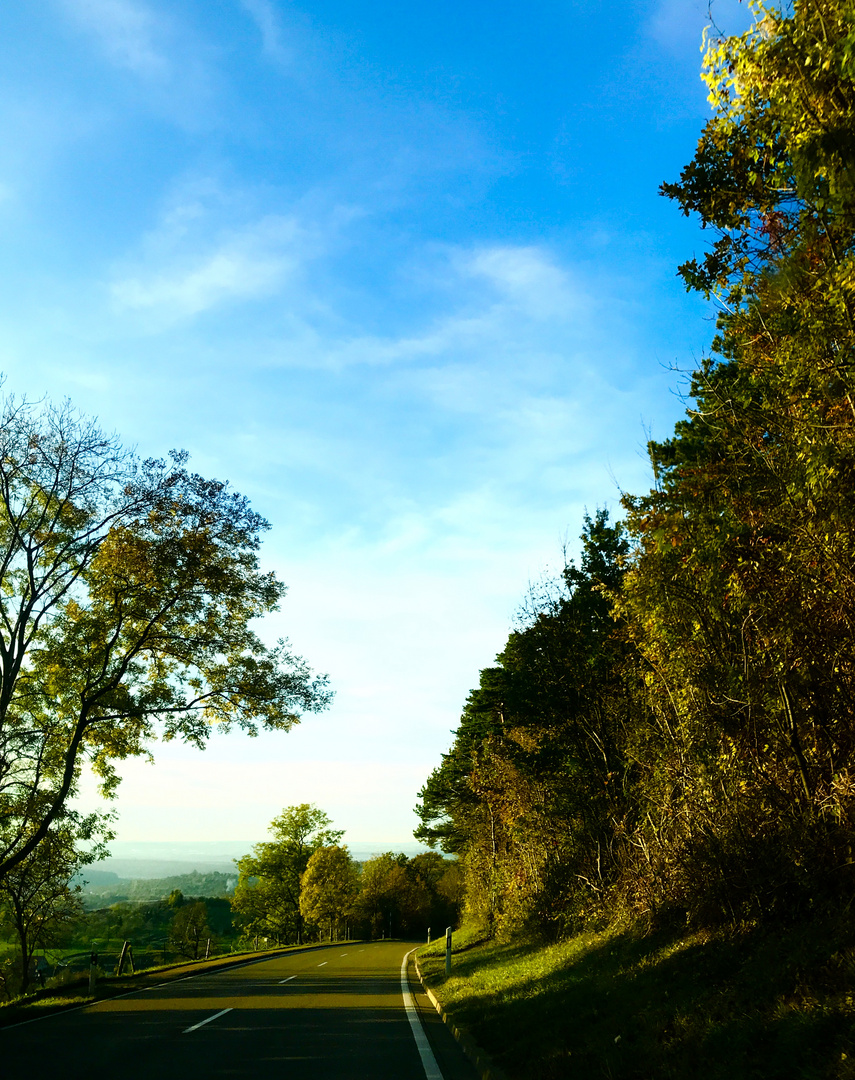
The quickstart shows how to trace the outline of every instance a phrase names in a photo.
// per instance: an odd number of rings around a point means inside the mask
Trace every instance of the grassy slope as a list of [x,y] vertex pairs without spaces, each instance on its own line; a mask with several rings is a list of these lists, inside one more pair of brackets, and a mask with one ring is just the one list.
[[424,975],[454,1022],[467,1029],[513,1080],[553,1080],[558,1077],[711,1080],[855,1078],[855,927],[850,924],[815,924],[792,929],[643,934],[625,928],[586,934],[549,947],[528,942],[477,944],[473,931],[456,934],[452,976],[444,977],[444,942],[421,949]]

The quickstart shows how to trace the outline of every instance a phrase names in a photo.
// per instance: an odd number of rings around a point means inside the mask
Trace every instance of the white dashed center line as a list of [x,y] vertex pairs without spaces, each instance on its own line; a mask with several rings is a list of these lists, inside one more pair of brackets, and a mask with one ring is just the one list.
[[231,1007],[220,1011],[194,1025],[186,1029],[181,1033],[190,1033],[233,1010]]

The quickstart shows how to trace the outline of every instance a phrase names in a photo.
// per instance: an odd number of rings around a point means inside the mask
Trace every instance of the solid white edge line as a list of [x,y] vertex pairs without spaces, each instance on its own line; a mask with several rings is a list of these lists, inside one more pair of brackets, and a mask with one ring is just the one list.
[[190,1033],[233,1010],[233,1007],[228,1007],[218,1012],[194,1025],[186,1029],[181,1033]]
[[407,968],[409,957],[417,950],[411,949],[403,958],[401,969],[401,989],[406,1012],[421,1059],[425,1074],[426,1080],[444,1080],[421,1024],[409,986],[407,974]]

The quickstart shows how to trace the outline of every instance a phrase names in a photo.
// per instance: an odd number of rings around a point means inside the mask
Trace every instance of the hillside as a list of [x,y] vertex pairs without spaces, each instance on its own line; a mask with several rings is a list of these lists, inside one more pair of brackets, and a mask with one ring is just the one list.
[[655,932],[627,927],[582,934],[559,944],[479,942],[477,930],[456,934],[451,977],[444,978],[444,940],[420,951],[424,975],[453,1022],[468,1031],[512,1080],[555,1080],[566,1077],[607,1077],[611,1080],[792,1080],[851,1080],[855,1075],[855,930],[844,922],[818,921],[804,926]]
[[201,872],[197,871],[160,878],[123,879],[108,871],[86,871],[74,882],[82,887],[80,895],[85,907],[90,910],[105,907],[123,901],[147,902],[164,899],[177,890],[182,892],[185,897],[223,897],[231,895],[237,882],[237,872]]

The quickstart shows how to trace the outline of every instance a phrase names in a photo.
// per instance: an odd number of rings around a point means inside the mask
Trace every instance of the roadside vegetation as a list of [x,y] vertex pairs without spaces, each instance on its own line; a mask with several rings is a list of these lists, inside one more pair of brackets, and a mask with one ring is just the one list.
[[687,215],[697,215],[712,239],[707,252],[679,267],[684,283],[716,304],[718,333],[687,383],[687,412],[669,439],[648,444],[655,487],[644,495],[624,494],[622,522],[600,511],[585,517],[581,561],[531,590],[504,648],[469,696],[453,744],[420,792],[418,837],[459,857],[464,877],[468,926],[488,942],[464,953],[439,997],[522,1076],[850,1076],[851,1062],[855,808],[855,28],[851,4],[797,0],[781,8],[755,0],[753,26],[743,37],[710,36],[704,69],[713,110],[690,164],[662,191]]
[[585,932],[553,944],[522,936],[505,941],[485,940],[470,929],[456,936],[450,978],[444,975],[444,942],[420,950],[422,972],[454,1023],[472,1034],[500,1068],[516,1080],[556,1080],[577,1075],[581,1077],[746,1080],[763,1077],[818,1079],[855,1077],[855,1030],[851,1021],[855,989],[855,933],[849,921],[829,918],[790,926],[721,926],[699,930],[671,929],[644,932],[637,926]]
[[[92,907],[93,894],[81,890],[87,874],[76,857],[55,867],[47,891],[41,877],[29,879],[39,886],[13,900],[8,878],[5,893],[0,885],[0,1003],[35,994],[38,1000],[62,988],[64,993],[88,979],[93,954],[99,980],[117,973],[124,950],[125,972],[252,951],[354,938],[425,938],[429,928],[456,924],[460,913],[460,874],[457,862],[430,851],[411,858],[388,851],[361,863],[354,861],[326,813],[311,804],[288,807],[271,823],[271,838],[237,861],[235,875],[194,873],[153,881],[118,883],[129,894],[142,893],[146,900],[116,899],[104,906]],[[220,896],[203,895],[210,886],[219,886]]]

